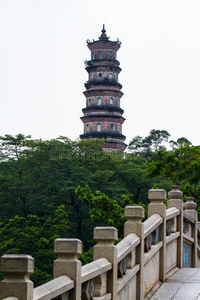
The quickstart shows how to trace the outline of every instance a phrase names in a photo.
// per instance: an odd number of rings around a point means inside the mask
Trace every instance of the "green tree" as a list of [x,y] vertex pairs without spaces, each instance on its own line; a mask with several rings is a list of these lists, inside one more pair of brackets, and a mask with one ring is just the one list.
[[62,237],[66,237],[69,228],[68,223],[68,216],[63,205],[58,207],[56,211],[53,220],[50,216],[45,222],[37,216],[33,215],[28,215],[27,218],[23,217],[16,216],[12,219],[11,219],[6,223],[0,223],[0,255],[7,254],[28,254],[33,256],[35,260],[35,271],[32,278],[36,286],[46,282],[48,280],[52,280],[52,272],[53,260],[55,259],[55,255],[53,251],[53,243],[55,238]]
[[187,138],[183,137],[179,138],[178,137],[177,141],[170,140],[169,143],[172,149],[176,149],[181,147],[185,145],[192,145],[192,144]]
[[181,142],[178,148],[173,148],[173,150],[165,151],[166,150],[161,150],[157,152],[157,159],[156,159],[148,164],[147,175],[148,178],[159,177],[169,178],[176,184],[180,185],[183,192],[185,196],[190,196],[194,197],[197,203],[198,207],[197,209],[200,217],[200,155],[200,146],[192,146],[191,143]]
[[102,153],[100,146],[102,141],[88,141],[90,142],[81,141],[73,142],[65,137],[61,137],[55,140],[48,141],[36,140],[31,140],[29,136],[18,135],[14,137],[7,135],[1,138],[0,142],[1,148],[0,173],[0,220],[4,221],[14,217],[16,215],[27,218],[28,214],[34,214],[45,220],[50,216],[52,217],[56,208],[60,205],[64,204],[68,212],[70,225],[72,229],[69,235],[76,236],[81,239],[84,238],[84,227],[89,226],[85,220],[89,217],[86,207],[81,207],[83,206],[74,192],[78,184],[86,185],[90,178],[91,171],[89,168],[96,168],[91,164],[97,164],[94,160],[90,162],[90,153],[93,151]]
[[191,184],[195,184],[199,183],[200,177],[200,146],[193,146],[186,144],[176,149],[168,151],[164,150],[157,151],[157,155],[158,159],[153,161],[149,163],[147,173],[148,177],[164,175],[166,177],[170,177],[174,180],[179,182],[185,180]]
[[170,135],[166,130],[158,130],[152,129],[147,137],[143,138],[141,136],[137,136],[133,138],[129,144],[128,149],[132,151],[135,155],[142,155],[147,156],[151,154],[151,153],[162,149],[166,149],[164,142],[168,142]]

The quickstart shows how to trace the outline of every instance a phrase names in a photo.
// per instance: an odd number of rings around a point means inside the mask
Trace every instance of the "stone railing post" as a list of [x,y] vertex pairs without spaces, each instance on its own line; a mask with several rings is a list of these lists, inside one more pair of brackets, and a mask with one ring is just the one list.
[[160,226],[159,235],[159,240],[162,241],[163,245],[161,249],[160,250],[160,274],[159,279],[164,282],[165,281],[166,267],[166,207],[164,203],[163,203],[166,199],[166,191],[163,189],[151,189],[150,191],[149,189],[148,197],[151,202],[148,207],[148,215],[149,217],[153,215],[154,214],[158,214],[163,218],[163,222]]
[[140,269],[137,276],[137,294],[136,298],[139,300],[142,300],[144,295],[143,286],[143,282],[144,262],[144,225],[142,222],[145,216],[145,212],[143,207],[139,206],[129,206],[125,207],[125,216],[127,220],[124,225],[124,236],[126,236],[131,233],[135,233],[139,238],[140,236],[140,244],[137,246],[136,251],[136,264],[140,264]]
[[183,202],[181,199],[183,196],[183,192],[182,192],[178,189],[181,188],[177,185],[173,185],[172,188],[172,189],[168,194],[169,198],[170,198],[167,203],[167,207],[170,208],[174,207],[178,209],[180,211],[180,215],[178,216],[177,217],[177,231],[181,232],[180,233],[180,235],[177,241],[177,266],[180,268],[184,267],[183,266]]
[[53,274],[54,278],[56,278],[63,275],[70,277],[70,279],[74,280],[75,286],[73,292],[70,292],[70,299],[76,300],[80,300],[81,298],[81,263],[78,259],[77,257],[82,253],[82,243],[80,240],[76,239],[63,239],[59,238],[54,241],[54,251],[57,255],[58,257],[54,262],[54,269]]
[[185,214],[194,219],[195,221],[192,233],[194,240],[193,252],[192,267],[197,267],[197,247],[198,243],[197,236],[197,222],[198,218],[197,213],[195,210],[197,206],[198,205],[194,202],[194,198],[192,197],[188,197],[187,196],[186,201],[183,205],[184,210]]
[[9,297],[15,297],[21,300],[33,300],[33,282],[28,278],[34,271],[34,260],[31,256],[23,255],[8,254],[1,257],[1,266],[0,271],[5,274],[5,278],[0,282],[0,300]]
[[118,231],[116,228],[112,227],[97,227],[95,228],[94,229],[94,239],[98,242],[96,243],[98,244],[93,247],[93,259],[96,260],[100,258],[104,258],[108,259],[108,261],[112,263],[112,268],[107,274],[107,293],[111,293],[112,297],[111,299],[117,299],[117,249],[115,245],[113,244],[117,241],[118,237]]

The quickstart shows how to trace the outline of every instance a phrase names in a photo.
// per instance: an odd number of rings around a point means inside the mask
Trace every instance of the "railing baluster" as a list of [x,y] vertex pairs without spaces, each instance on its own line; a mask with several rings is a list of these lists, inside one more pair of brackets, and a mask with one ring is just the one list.
[[193,197],[190,197],[186,198],[186,201],[183,206],[185,210],[184,212],[187,216],[192,218],[193,220],[194,218],[194,224],[190,224],[191,228],[191,233],[192,237],[194,240],[193,250],[192,257],[192,267],[196,267],[197,265],[197,213],[195,210],[197,206],[198,205],[194,202],[194,198]]
[[80,240],[76,239],[56,239],[54,242],[54,251],[58,256],[58,257],[54,262],[54,278],[56,278],[60,276],[65,275],[70,277],[70,279],[74,280],[75,286],[75,287],[72,292],[70,290],[70,300],[80,300],[81,298],[81,263],[78,259],[77,257],[81,254],[82,250],[82,243]]
[[9,297],[15,297],[21,300],[33,300],[33,282],[28,277],[33,273],[34,269],[34,260],[30,255],[26,255],[7,254],[1,257],[1,272],[5,274],[5,278],[0,282],[0,300]]
[[160,273],[159,277],[161,281],[165,281],[166,269],[166,207],[164,203],[163,203],[166,199],[166,191],[162,189],[153,189],[149,190],[149,199],[151,202],[148,207],[148,215],[149,217],[153,215],[154,214],[158,214],[163,218],[163,222],[160,226],[159,231],[160,236],[159,240],[163,243],[162,247],[160,250]]
[[127,218],[127,222],[124,225],[124,234],[125,238],[128,234],[133,233],[135,233],[139,238],[140,236],[140,244],[137,246],[136,251],[136,264],[140,264],[140,271],[138,272],[137,279],[137,292],[136,290],[138,300],[142,300],[143,299],[144,289],[143,282],[144,262],[144,225],[142,222],[143,218],[144,220],[145,213],[144,208],[140,206],[129,206],[125,207],[125,217]]
[[108,271],[107,276],[107,292],[112,294],[112,299],[117,299],[117,249],[115,245],[113,244],[117,241],[118,237],[118,231],[116,228],[112,227],[96,227],[94,230],[94,239],[97,241],[97,245],[94,246],[93,251],[93,256],[94,260],[98,259],[103,257],[108,259],[108,261],[112,263],[112,270]]

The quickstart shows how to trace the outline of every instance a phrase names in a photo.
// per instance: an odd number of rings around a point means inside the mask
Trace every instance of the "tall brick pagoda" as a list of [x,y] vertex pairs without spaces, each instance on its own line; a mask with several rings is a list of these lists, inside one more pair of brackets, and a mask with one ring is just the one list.
[[122,116],[124,111],[120,106],[120,100],[123,95],[121,91],[122,86],[118,81],[118,75],[121,70],[119,61],[116,59],[117,53],[121,45],[121,41],[110,41],[106,34],[105,26],[103,25],[102,33],[98,40],[91,42],[87,39],[87,45],[91,52],[91,60],[86,62],[86,68],[89,77],[87,82],[85,84],[86,91],[83,92],[86,98],[86,107],[82,109],[83,115],[81,119],[84,125],[84,134],[80,135],[81,140],[98,139],[106,140],[103,146],[103,151],[114,151],[125,150],[126,146],[124,142],[126,137],[122,134],[122,125],[125,120],[126,119]]

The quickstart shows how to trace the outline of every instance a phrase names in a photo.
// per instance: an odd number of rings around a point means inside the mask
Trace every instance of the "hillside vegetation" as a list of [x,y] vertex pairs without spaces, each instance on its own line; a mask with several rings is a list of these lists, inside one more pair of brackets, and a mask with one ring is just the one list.
[[93,140],[87,142],[83,141],[72,141],[65,137],[60,137],[51,141],[34,140],[29,136],[19,134],[14,137],[9,135],[0,138],[0,255],[7,253],[31,254],[35,259],[35,272],[32,278],[36,286],[52,279],[52,262],[55,258],[53,251],[53,240],[58,237],[78,238],[83,241],[84,252],[81,257],[82,263],[87,263],[92,255],[91,248],[94,243],[92,238],[94,226],[115,226],[119,231],[119,235],[122,236],[124,219],[123,211],[126,205],[148,205],[148,189],[153,188],[163,188],[169,191],[172,184],[179,184],[185,196],[195,196],[195,200],[199,205],[200,199],[200,146],[194,146],[185,138],[181,138],[176,141],[169,141],[170,134],[164,130],[152,130],[146,138],[138,136],[131,140],[126,153],[106,153],[101,150],[102,142]]

